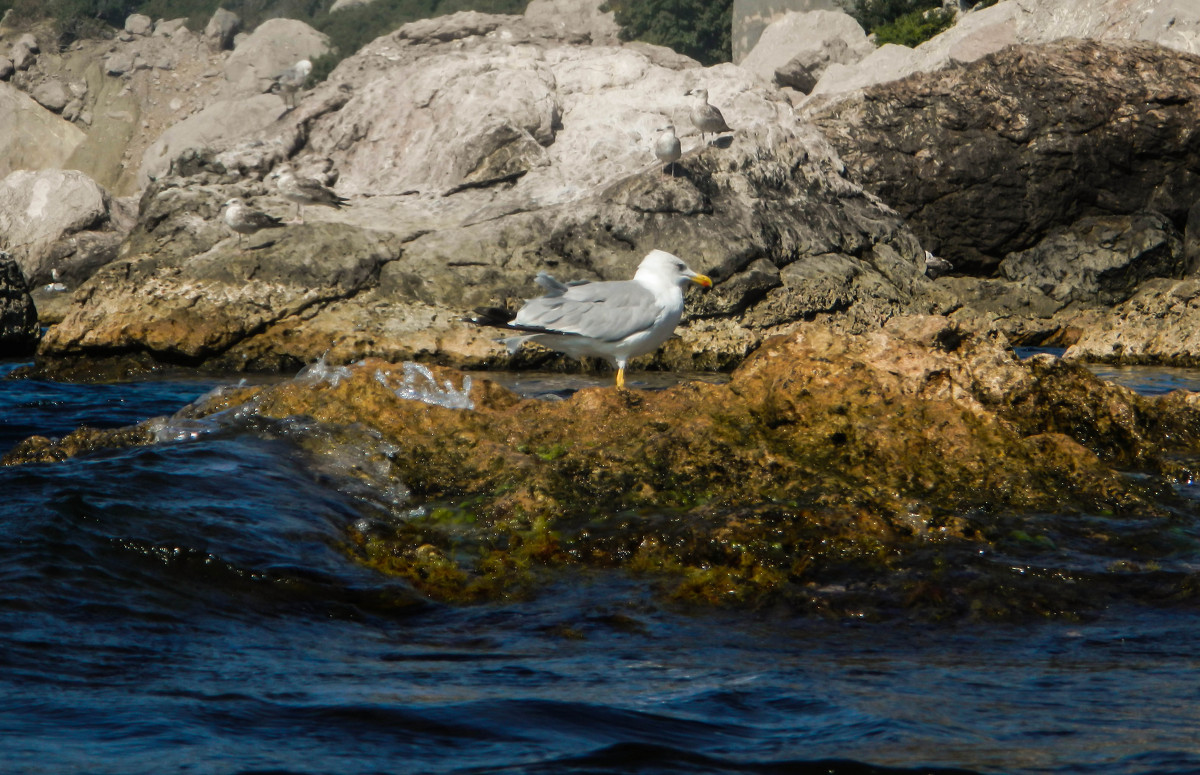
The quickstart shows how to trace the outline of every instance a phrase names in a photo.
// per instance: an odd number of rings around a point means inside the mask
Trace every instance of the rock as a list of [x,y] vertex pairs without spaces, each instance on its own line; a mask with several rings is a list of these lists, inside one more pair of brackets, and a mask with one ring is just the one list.
[[336,0],[330,8],[328,12],[332,13],[349,8],[364,6],[369,5],[376,0]]
[[573,34],[596,45],[615,45],[619,43],[619,26],[616,22],[614,12],[600,10],[605,7],[605,0],[531,0],[526,8],[524,15],[527,21],[536,27],[548,27],[553,31],[549,36],[565,39]]
[[800,58],[794,58],[775,70],[773,76],[776,83],[783,87],[792,88],[803,94],[811,92],[818,79],[808,65],[804,64]]
[[0,81],[8,80],[13,74],[15,70],[14,64],[10,58],[0,56]]
[[328,37],[300,21],[292,19],[271,19],[264,22],[239,44],[226,62],[224,69],[227,87],[222,94],[226,96],[261,94],[268,90],[277,76],[303,59],[312,60],[328,52],[330,45]]
[[931,72],[956,64],[972,62],[1014,44],[1036,45],[1067,38],[1089,39],[1114,43],[1131,40],[1148,42],[1189,53],[1200,51],[1200,6],[1189,0],[1081,0],[1067,7],[1045,0],[1011,0],[966,14],[959,14],[955,26],[914,49],[900,47],[866,58],[856,65],[831,67],[813,90],[813,94],[835,99],[848,92],[922,72]]
[[[394,506],[407,516],[349,530],[347,544],[365,564],[408,581],[424,595],[446,602],[481,601],[537,592],[568,568],[616,569],[653,584],[670,599],[703,604],[786,607],[796,612],[947,617],[1077,616],[1119,600],[1176,600],[1195,581],[1190,569],[1157,572],[1144,586],[1103,571],[1111,545],[1136,520],[1139,557],[1156,564],[1179,553],[1176,482],[1193,476],[1193,467],[1173,457],[1200,444],[1200,403],[1194,395],[1149,399],[1102,381],[1080,366],[1046,357],[1020,362],[1002,337],[960,329],[942,318],[897,318],[882,329],[859,335],[812,323],[766,343],[722,384],[687,383],[663,390],[582,389],[563,401],[522,400],[490,381],[440,368],[371,360],[340,368],[318,361],[291,381],[216,391],[172,417],[116,430],[81,429],[60,440],[32,437],[5,455],[3,463],[50,462],[87,451],[166,440],[200,420],[239,434],[301,416],[307,429],[294,439],[299,448],[325,461],[352,447],[371,462],[347,467],[355,485],[394,505],[401,483],[409,499]],[[1011,567],[1036,562],[1054,572],[1014,575]]]
[[149,16],[134,13],[126,18],[124,26],[125,31],[133,35],[140,36],[150,35],[154,29],[152,20]]
[[1081,219],[1068,228],[1054,231],[1034,248],[1010,254],[999,266],[1000,273],[1009,280],[1029,284],[1059,302],[1095,301],[1106,306],[1126,300],[1142,282],[1154,277],[1181,277],[1188,268],[1179,234],[1165,217],[1157,213],[1140,213],[1134,216],[1090,217]]
[[33,90],[31,95],[35,101],[47,109],[55,113],[61,113],[71,99],[70,91],[60,80],[50,79],[39,83]]
[[1062,41],[1041,46],[1017,46],[965,66],[875,87],[833,106],[806,105],[803,114],[814,121],[834,144],[854,179],[904,215],[926,248],[951,261],[959,271],[982,274],[992,271],[1007,254],[1031,249],[1056,229],[1068,228],[1081,218],[1134,214],[1147,210],[1160,212],[1182,233],[1191,206],[1200,198],[1200,150],[1189,139],[1200,118],[1200,58],[1145,44],[1106,44],[1089,41]]
[[1106,315],[1093,315],[1087,326],[1082,328],[1079,337],[1064,354],[1064,358],[1127,364],[1159,364],[1190,367],[1200,366],[1200,281],[1195,279],[1173,280],[1164,278],[1144,283],[1133,296]]
[[0,181],[0,232],[5,234],[13,256],[27,279],[34,285],[48,282],[51,274],[49,260],[57,243],[79,232],[105,228],[109,213],[109,198],[106,192],[83,174],[75,171],[47,170],[39,172],[15,171]]
[[85,138],[84,132],[45,109],[28,96],[7,84],[0,83],[0,177],[18,169],[40,169],[61,167]]
[[28,292],[25,279],[18,265],[7,253],[0,251],[0,357],[5,358],[28,355],[34,351],[40,332],[36,310]]
[[831,11],[814,11],[806,13],[787,13],[769,25],[763,32],[753,49],[739,64],[769,82],[775,79],[777,70],[787,68],[787,73],[803,67],[812,77],[819,78],[830,63],[851,65],[870,55],[875,49],[860,25],[848,14]]
[[15,45],[23,47],[34,53],[40,53],[41,50],[36,38],[32,33],[24,33],[18,37]]
[[105,72],[109,75],[118,76],[133,72],[136,68],[136,62],[139,56],[137,52],[125,49],[119,49],[105,58],[104,63]]
[[734,0],[732,12],[732,61],[737,64],[741,63],[757,44],[765,29],[772,23],[788,13],[800,13],[818,10],[840,12],[844,10],[843,4],[837,0]]
[[10,55],[14,68],[18,71],[26,71],[36,62],[37,58],[35,51],[19,41],[11,50]]
[[182,31],[187,31],[187,18],[179,18],[170,20],[159,20],[154,24],[153,35],[158,36],[173,37]]
[[240,18],[234,13],[223,8],[219,8],[210,19],[204,31],[204,37],[212,50],[226,50],[232,48],[233,40],[241,24]]
[[252,97],[217,102],[173,125],[148,147],[141,161],[138,177],[139,184],[144,187],[152,180],[163,175],[169,170],[172,161],[182,153],[190,149],[209,149],[218,144],[230,142],[262,129],[275,121],[285,110],[282,101],[273,95],[260,94]]
[[[626,279],[650,249],[667,248],[719,281],[712,298],[689,300],[687,323],[652,361],[679,368],[730,368],[766,337],[802,320],[839,318],[851,330],[864,330],[897,313],[947,310],[951,300],[925,277],[924,250],[898,216],[844,177],[837,155],[813,128],[795,122],[787,98],[731,64],[707,69],[651,46],[598,47],[547,36],[521,17],[465,13],[400,28],[347,59],[293,111],[281,116],[282,103],[265,94],[260,123],[244,103],[208,109],[176,126],[141,164],[148,181],[138,227],[122,249],[122,270],[109,266],[78,291],[77,304],[43,341],[43,361],[135,353],[222,368],[291,369],[328,351],[331,364],[369,356],[434,359],[471,366],[562,363],[558,356],[534,350],[510,357],[491,335],[460,322],[476,306],[506,306],[530,296],[537,271],[547,270],[564,280]],[[300,168],[331,170],[349,208],[312,214],[307,231],[290,225],[269,249],[276,262],[325,275],[342,271],[322,245],[387,242],[361,285],[316,298],[299,312],[285,295],[256,287],[260,275],[208,275],[209,262],[239,261],[240,251],[215,219],[220,203],[232,197],[257,197],[256,206],[269,210],[276,191],[259,181],[286,159]],[[684,92],[703,83],[738,131],[723,148],[699,146],[697,133],[679,120],[684,148],[676,179],[659,175],[652,151],[654,130],[689,107]],[[262,305],[243,323],[218,307],[243,293]],[[193,320],[204,345],[193,342],[178,321]],[[220,133],[247,130],[257,123],[257,132],[222,141]],[[202,284],[210,290],[199,299],[191,291]]]

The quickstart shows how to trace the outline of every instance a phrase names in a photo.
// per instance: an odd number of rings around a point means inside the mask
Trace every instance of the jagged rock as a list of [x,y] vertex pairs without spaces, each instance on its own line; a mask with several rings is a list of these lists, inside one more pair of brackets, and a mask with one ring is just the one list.
[[[789,12],[770,24],[763,32],[753,50],[739,64],[769,82],[776,79],[776,72],[784,68],[786,73],[793,73],[801,69],[811,78],[818,78],[831,63],[848,65],[856,63],[876,50],[859,23],[846,13],[820,10],[806,13]],[[800,89],[806,93],[813,88],[811,83],[807,89]],[[778,80],[781,85],[794,85]]]
[[774,71],[774,79],[780,86],[794,89],[802,94],[808,94],[815,86],[817,78],[809,67],[799,57],[786,63]]
[[40,46],[35,36],[31,33],[24,33],[18,37],[18,39],[14,45],[23,47],[36,54],[41,52]]
[[159,20],[154,24],[153,35],[158,36],[173,37],[182,31],[187,31],[187,18],[179,18],[170,20]]
[[1009,280],[1031,285],[1059,302],[1090,301],[1106,305],[1124,301],[1142,282],[1155,277],[1180,277],[1188,268],[1183,253],[1181,239],[1169,220],[1157,213],[1140,213],[1132,216],[1091,217],[1081,219],[1068,228],[1054,231],[1034,248],[1010,254],[999,266],[1000,273]]
[[733,62],[740,64],[756,45],[765,29],[772,23],[789,12],[807,12],[817,10],[825,10],[839,12],[844,10],[844,4],[839,0],[733,0],[731,37]]
[[34,351],[40,331],[36,309],[28,292],[26,281],[19,266],[7,253],[0,251],[0,357],[24,356]]
[[853,91],[922,72],[931,72],[953,65],[971,62],[1015,44],[1044,44],[1064,38],[1080,38],[1112,42],[1134,40],[1148,42],[1190,53],[1200,52],[1200,5],[1188,0],[1079,0],[1066,6],[1055,0],[1007,0],[987,8],[959,15],[955,26],[914,49],[889,44],[855,65],[832,65],[814,88],[813,95],[823,95],[821,100],[836,100]]
[[[903,318],[865,335],[809,323],[766,343],[723,384],[689,383],[663,390],[582,389],[564,401],[523,400],[491,382],[441,368],[371,361],[338,368],[319,361],[291,381],[218,391],[172,417],[117,430],[81,429],[60,440],[32,437],[5,456],[3,463],[48,462],[107,447],[150,443],[196,424],[240,423],[238,430],[302,416],[312,431],[296,440],[302,449],[328,460],[342,444],[379,451],[350,474],[379,493],[395,492],[398,482],[411,494],[402,518],[350,529],[347,543],[371,567],[403,577],[425,595],[444,601],[481,601],[539,588],[542,572],[578,567],[622,569],[677,599],[702,603],[788,606],[797,611],[880,615],[902,611],[935,617],[1077,615],[1119,599],[1159,600],[1194,594],[1191,568],[1159,569],[1146,585],[1099,570],[1113,540],[1135,541],[1146,563],[1169,562],[1179,549],[1178,497],[1172,485],[1196,475],[1194,462],[1176,455],[1200,444],[1200,401],[1195,394],[1150,399],[1101,381],[1084,368],[1044,356],[1020,362],[1002,337],[960,329],[942,318]],[[1036,562],[1054,572],[1015,575],[1011,568]]]
[[18,169],[40,169],[61,167],[85,138],[84,132],[40,106],[29,96],[7,84],[0,82],[0,177]]
[[557,37],[565,38],[572,33],[596,45],[612,45],[618,42],[620,29],[614,18],[614,11],[601,11],[605,5],[604,0],[531,0],[524,13],[526,20],[535,26],[549,26]]
[[173,160],[188,149],[208,150],[253,133],[275,122],[286,111],[281,99],[273,95],[260,94],[252,97],[217,102],[172,126],[147,148],[140,163],[138,181],[143,186],[168,172]]
[[[50,282],[52,268],[66,268],[67,264],[79,265],[71,278],[73,282],[82,280],[101,263],[114,257],[122,233],[111,216],[112,204],[109,195],[90,178],[76,171],[46,170],[38,172],[16,171],[0,181],[0,232],[6,235],[10,253],[32,285]],[[85,233],[95,231],[110,232],[106,237],[87,237]]]
[[[124,247],[121,261],[96,275],[75,297],[77,303],[43,341],[42,360],[137,352],[228,368],[292,368],[329,350],[331,363],[375,355],[391,358],[420,357],[465,364],[542,363],[558,357],[534,350],[511,358],[490,333],[467,327],[460,318],[475,306],[506,306],[530,295],[537,271],[548,270],[564,279],[627,279],[641,258],[654,247],[670,250],[719,281],[711,301],[689,303],[689,325],[655,357],[658,363],[691,368],[730,367],[769,335],[804,319],[840,318],[850,330],[864,330],[897,313],[945,310],[950,300],[924,276],[924,251],[897,215],[842,176],[842,165],[821,135],[794,120],[786,97],[729,64],[707,69],[653,46],[597,47],[550,36],[521,17],[463,13],[405,26],[347,59],[287,116],[266,111],[259,131],[231,144],[214,139],[234,115],[238,131],[253,125],[245,108],[220,108],[210,128],[196,129],[193,140],[160,144],[141,166],[158,180],[144,196],[139,227]],[[215,219],[220,203],[235,196],[259,197],[254,204],[278,215],[290,212],[272,187],[258,182],[288,158],[296,167],[331,169],[349,208],[307,214],[309,223],[271,236],[274,260],[322,274],[341,272],[322,244],[299,236],[335,225],[348,243],[384,240],[399,246],[344,295],[321,296],[299,313],[283,295],[257,289],[260,275],[202,276],[212,300],[249,293],[261,307],[244,323],[196,299],[197,275],[211,261],[239,260],[236,245]],[[687,91],[702,84],[737,131],[723,147],[700,146],[687,121]],[[652,152],[654,130],[675,116],[685,149],[676,178],[661,176]],[[190,325],[202,333],[203,345],[184,333]],[[196,115],[171,132],[201,125]]]
[[35,50],[30,48],[22,42],[19,42],[11,48],[10,57],[13,65],[17,71],[26,71],[36,62],[37,58]]
[[0,57],[0,81],[7,80],[13,75],[15,68],[11,59],[7,57]]
[[59,80],[49,79],[38,84],[33,90],[31,94],[34,100],[47,109],[55,113],[61,113],[71,99],[71,94],[67,87]]
[[204,31],[204,37],[211,48],[218,51],[233,48],[234,35],[238,32],[241,22],[240,18],[234,13],[223,8],[219,8],[210,19]]
[[1081,218],[1158,211],[1182,232],[1189,210],[1200,197],[1200,150],[1190,139],[1200,119],[1200,58],[1147,44],[1112,44],[1068,40],[1042,46],[1017,46],[965,66],[877,86],[835,105],[804,111],[835,144],[852,177],[904,215],[926,248],[950,260],[961,272],[989,273],[1007,254],[1032,248],[1053,230],[1069,227]]
[[105,58],[104,63],[105,72],[109,75],[118,76],[132,72],[136,67],[136,61],[139,56],[137,52],[123,49],[114,52]]
[[329,11],[331,13],[353,7],[368,5],[376,0],[336,0],[330,8]]
[[1130,364],[1160,364],[1194,367],[1200,365],[1200,281],[1195,279],[1173,280],[1163,278],[1144,283],[1133,296],[1105,315],[1094,314],[1085,319],[1088,325],[1079,324],[1079,336],[1065,354],[1064,358]]
[[227,87],[222,94],[227,97],[256,95],[265,92],[280,73],[303,59],[314,59],[328,52],[330,48],[329,37],[298,20],[280,18],[265,21],[237,46],[226,62],[224,69]]
[[133,35],[140,36],[150,35],[153,31],[153,22],[151,18],[143,14],[132,14],[126,18],[124,26],[125,31]]

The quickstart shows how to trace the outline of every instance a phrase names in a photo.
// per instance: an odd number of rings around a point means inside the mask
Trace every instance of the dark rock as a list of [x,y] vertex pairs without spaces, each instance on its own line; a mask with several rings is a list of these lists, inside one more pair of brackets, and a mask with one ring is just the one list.
[[799,58],[794,58],[781,67],[776,69],[774,74],[776,82],[781,86],[793,88],[804,94],[810,93],[817,82],[818,76],[813,74],[813,69]]
[[1181,277],[1188,268],[1181,239],[1169,220],[1159,213],[1142,213],[1137,215],[1084,218],[1068,228],[1055,230],[1034,248],[1011,254],[999,265],[1000,273],[1009,280],[1033,286],[1058,302],[1093,301],[1107,306],[1126,300],[1143,281],[1156,277]]
[[28,292],[26,282],[16,261],[0,250],[0,358],[29,354],[35,349],[40,332],[36,310]]
[[1081,218],[1133,214],[1147,210],[1159,211],[1181,232],[1200,191],[1200,150],[1193,130],[1200,122],[1200,57],[1144,43],[1113,44],[1068,39],[1040,46],[1014,46],[967,65],[878,85],[810,116],[838,148],[851,176],[904,215],[926,248],[950,260],[960,272],[988,273],[1008,254],[1031,249],[1055,229],[1069,227]]

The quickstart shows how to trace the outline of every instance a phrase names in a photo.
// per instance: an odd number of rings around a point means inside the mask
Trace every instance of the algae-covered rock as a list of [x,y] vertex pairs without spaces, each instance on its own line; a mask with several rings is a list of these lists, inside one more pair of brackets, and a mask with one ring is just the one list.
[[[142,440],[171,438],[170,424],[221,421],[276,423],[299,417],[314,428],[347,430],[312,435],[305,448],[327,459],[331,447],[373,449],[371,463],[343,466],[344,472],[375,492],[405,492],[405,500],[384,518],[356,524],[348,533],[352,553],[374,568],[402,577],[428,596],[454,602],[532,593],[544,575],[566,567],[616,568],[637,574],[679,601],[744,605],[778,603],[812,613],[880,615],[909,608],[928,616],[1074,614],[1142,588],[1147,596],[1190,598],[1190,571],[1163,572],[1163,565],[1198,551],[1194,518],[1170,485],[1193,478],[1200,419],[1195,397],[1146,398],[1099,380],[1082,367],[1044,357],[1021,363],[1002,338],[960,330],[942,318],[900,318],[871,334],[853,335],[813,323],[763,345],[724,384],[690,383],[659,391],[581,390],[562,402],[523,399],[494,383],[442,368],[371,360],[334,368],[319,364],[283,384],[226,390],[197,402]],[[52,460],[71,452],[66,444],[33,439],[6,461]],[[1117,559],[1154,569],[1151,576],[1108,573]]]

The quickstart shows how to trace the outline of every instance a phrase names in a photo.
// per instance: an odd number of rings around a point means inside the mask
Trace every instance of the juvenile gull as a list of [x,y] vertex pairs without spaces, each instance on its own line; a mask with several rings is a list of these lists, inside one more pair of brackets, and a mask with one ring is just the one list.
[[284,225],[280,219],[249,207],[236,197],[225,202],[224,222],[238,235],[239,248],[242,243],[242,235],[252,235],[263,229],[280,228]]
[[547,291],[546,295],[528,300],[513,318],[497,310],[485,310],[471,322],[516,330],[523,334],[503,340],[511,353],[530,341],[577,358],[588,356],[605,358],[617,368],[616,387],[624,389],[624,370],[630,358],[655,351],[672,335],[681,318],[684,306],[683,288],[689,281],[711,288],[711,279],[692,270],[680,258],[661,250],[653,250],[642,260],[632,280],[564,284],[542,272],[535,280]]
[[690,114],[692,123],[701,133],[702,142],[704,142],[706,134],[711,133],[715,135],[733,131],[726,123],[720,110],[714,106],[708,103],[708,89],[694,89],[686,93],[695,97]]
[[659,129],[660,134],[656,141],[654,149],[655,155],[664,165],[663,172],[665,175],[667,166],[671,168],[671,176],[675,176],[673,164],[681,157],[681,144],[675,133],[674,125],[668,125]]
[[296,106],[296,95],[303,86],[312,70],[313,64],[307,59],[301,59],[290,67],[273,77],[272,89],[276,88],[282,94],[287,107],[292,108]]
[[347,204],[348,200],[342,197],[316,179],[307,177],[296,177],[290,167],[285,166],[270,176],[275,178],[277,187],[283,197],[297,204],[297,216],[303,224],[302,206],[306,204],[327,206],[339,209]]

